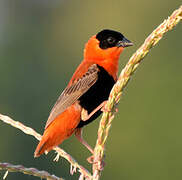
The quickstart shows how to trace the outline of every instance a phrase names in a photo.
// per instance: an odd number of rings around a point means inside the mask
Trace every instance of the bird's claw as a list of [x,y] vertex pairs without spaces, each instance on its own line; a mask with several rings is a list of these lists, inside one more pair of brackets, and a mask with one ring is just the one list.
[[93,155],[89,157],[88,156],[87,161],[91,164],[95,163],[94,162],[94,156]]
[[96,164],[97,165],[97,169],[101,171],[104,169],[105,163],[103,160],[99,161],[101,160],[97,161],[94,162],[94,155],[93,155],[89,157],[88,156],[87,161],[91,164]]
[[[106,107],[106,105],[104,105],[101,109],[102,112],[110,112],[111,110],[111,109]],[[114,112],[118,113],[116,112],[118,112],[118,108],[114,107]]]

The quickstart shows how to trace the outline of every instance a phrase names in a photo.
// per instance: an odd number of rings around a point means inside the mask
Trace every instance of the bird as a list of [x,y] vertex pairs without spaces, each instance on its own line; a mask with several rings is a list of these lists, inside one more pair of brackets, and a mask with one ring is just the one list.
[[57,100],[51,111],[45,126],[44,132],[42,137],[36,148],[34,153],[34,157],[38,157],[44,153],[51,151],[55,147],[59,145],[73,134],[74,134],[81,143],[93,154],[93,150],[90,145],[86,142],[82,136],[82,131],[83,127],[87,125],[97,118],[104,110],[104,107],[108,99],[111,90],[117,80],[118,67],[118,63],[120,55],[126,47],[132,46],[134,44],[129,40],[121,33],[117,31],[109,29],[104,29],[93,36],[89,39],[85,46],[84,51],[84,57],[81,63],[76,70],[72,77],[67,86],[63,91]]

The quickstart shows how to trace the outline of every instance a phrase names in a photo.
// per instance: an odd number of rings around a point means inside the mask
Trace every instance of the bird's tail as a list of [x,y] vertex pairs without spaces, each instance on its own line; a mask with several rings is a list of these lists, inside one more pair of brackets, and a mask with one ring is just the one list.
[[51,150],[56,146],[57,146],[62,143],[62,142],[73,134],[80,121],[80,116],[81,112],[80,109],[75,108],[74,105],[73,105],[68,108],[62,113],[54,119],[51,123],[45,130],[41,140],[38,145],[34,153],[34,157],[38,157],[45,152],[49,152]]
[[50,147],[50,143],[49,142],[48,137],[43,136],[36,149],[34,153],[34,157],[39,157],[41,155],[45,152],[47,152],[51,150],[51,148],[52,148],[54,147]]

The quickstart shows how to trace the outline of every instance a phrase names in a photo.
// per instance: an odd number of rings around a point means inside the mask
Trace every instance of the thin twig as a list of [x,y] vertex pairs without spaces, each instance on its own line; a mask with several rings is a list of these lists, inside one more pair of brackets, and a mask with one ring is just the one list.
[[148,37],[145,41],[143,45],[134,53],[122,71],[119,77],[117,82],[113,88],[110,94],[109,99],[106,105],[106,109],[109,111],[103,113],[102,119],[101,119],[98,131],[98,137],[94,151],[94,155],[93,174],[93,178],[94,180],[98,180],[100,178],[101,172],[103,168],[101,168],[104,155],[104,148],[105,144],[111,125],[111,123],[114,117],[115,107],[114,109],[115,106],[119,101],[124,89],[128,82],[131,76],[138,66],[141,61],[148,53],[150,49],[156,45],[166,32],[170,30],[176,26],[180,21],[182,18],[182,5],[181,7],[173,12],[171,16],[156,28]]
[[45,171],[40,171],[35,168],[27,168],[21,165],[15,165],[8,163],[4,163],[0,162],[0,170],[7,170],[11,172],[19,172],[30,175],[42,178],[49,180],[65,180],[62,178],[60,178],[54,175],[52,175]]
[[[30,135],[34,137],[38,140],[40,141],[41,137],[41,135],[39,134],[33,129],[29,127],[28,127],[21,123],[17,121],[15,121],[9,117],[5,115],[0,114],[0,120],[1,120],[6,123],[9,124],[14,127],[21,130],[22,131],[26,134]],[[58,154],[60,156],[65,158],[73,167],[78,168],[80,173],[87,179],[92,179],[92,175],[90,174],[88,170],[87,170],[82,166],[78,164],[78,163],[72,156],[67,153],[62,149],[58,147],[55,147],[54,149]]]

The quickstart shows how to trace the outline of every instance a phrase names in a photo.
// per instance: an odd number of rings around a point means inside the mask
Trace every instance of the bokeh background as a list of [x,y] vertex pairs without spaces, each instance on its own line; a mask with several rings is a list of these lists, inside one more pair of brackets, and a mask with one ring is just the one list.
[[[117,0],[113,1],[105,0],[92,0],[88,1],[74,0],[0,0],[0,113],[5,114],[33,128],[40,133],[43,133],[44,126],[50,111],[57,98],[66,85],[75,69],[82,59],[84,45],[90,36],[105,28],[113,29],[121,32],[130,40],[134,42],[134,46],[125,50],[120,59],[120,71],[130,57],[154,28],[158,25],[182,3],[178,0],[155,0],[151,1],[141,0],[127,1]],[[102,176],[104,180],[114,179],[133,180],[177,180],[182,179],[182,88],[182,57],[181,53],[182,27],[180,23],[176,28],[167,34],[145,59],[132,78],[127,87],[119,105],[119,112],[113,122],[106,148],[106,166]],[[27,167],[34,167],[71,180],[78,179],[79,173],[73,176],[69,175],[69,163],[63,159],[58,162],[52,161],[55,156],[54,151],[34,160],[33,153],[38,142],[33,138],[10,126],[0,122],[0,161],[16,164],[22,164]],[[73,136],[60,146],[76,158],[81,164],[90,169],[86,159],[90,154]],[[84,136],[93,147],[95,143],[99,119],[88,126],[84,128]],[[38,178],[17,173],[9,173],[7,180],[32,180]],[[5,172],[0,171],[0,180]]]

